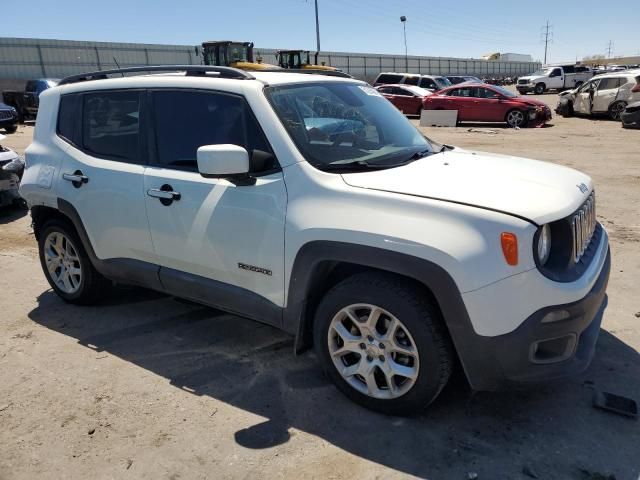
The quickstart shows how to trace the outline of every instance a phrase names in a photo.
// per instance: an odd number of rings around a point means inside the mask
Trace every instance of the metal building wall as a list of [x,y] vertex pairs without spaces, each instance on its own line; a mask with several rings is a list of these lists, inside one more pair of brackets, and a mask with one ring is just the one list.
[[[195,56],[194,46],[74,41],[20,38],[0,38],[0,80],[32,79],[45,77],[56,78],[88,71],[116,68],[116,60],[120,67],[165,64],[199,64],[202,57]],[[371,82],[380,71],[406,71],[425,74],[466,74],[480,76],[516,76],[529,73],[540,67],[540,63],[491,61],[443,57],[409,56],[407,70],[404,56],[335,52],[320,52],[319,61],[338,68],[358,78]],[[266,63],[276,64],[275,50],[257,47],[256,51]]]

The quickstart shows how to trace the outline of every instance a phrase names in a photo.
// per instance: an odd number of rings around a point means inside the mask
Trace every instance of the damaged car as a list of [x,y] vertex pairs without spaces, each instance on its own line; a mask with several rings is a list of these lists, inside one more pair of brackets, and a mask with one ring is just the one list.
[[581,115],[607,115],[614,120],[620,120],[622,113],[629,104],[640,101],[640,70],[630,70],[628,71],[610,73],[596,76],[576,89],[570,90],[560,93],[556,113],[566,117],[576,114]]
[[510,127],[516,128],[542,126],[552,118],[551,109],[543,102],[521,96],[499,86],[484,84],[461,84],[441,90],[423,99],[423,110],[458,110],[457,122],[505,122]]
[[16,152],[2,145],[2,140],[7,137],[0,134],[0,208],[10,205],[14,205],[18,206],[24,204],[20,196],[18,191],[20,183],[25,167],[25,162]]

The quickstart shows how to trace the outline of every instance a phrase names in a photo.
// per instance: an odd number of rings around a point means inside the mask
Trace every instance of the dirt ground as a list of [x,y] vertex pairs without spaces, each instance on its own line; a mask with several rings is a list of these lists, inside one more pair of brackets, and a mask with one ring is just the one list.
[[[551,161],[584,170],[595,178],[599,219],[610,231],[613,265],[603,326],[592,366],[580,376],[528,392],[472,394],[459,371],[437,402],[418,418],[390,418],[364,410],[346,399],[322,377],[310,352],[294,358],[291,338],[272,328],[220,312],[139,289],[119,288],[99,306],[82,308],[65,304],[51,291],[41,271],[27,213],[7,210],[0,217],[0,479],[69,478],[144,478],[155,479],[254,478],[402,478],[409,476],[433,479],[640,479],[640,422],[592,408],[594,388],[640,399],[640,132],[623,130],[618,122],[554,116],[550,126],[540,129],[509,130],[498,124],[424,129],[432,139],[472,149],[499,152]],[[32,127],[22,127],[4,142],[21,153],[31,140]],[[555,95],[539,96],[555,108]]]

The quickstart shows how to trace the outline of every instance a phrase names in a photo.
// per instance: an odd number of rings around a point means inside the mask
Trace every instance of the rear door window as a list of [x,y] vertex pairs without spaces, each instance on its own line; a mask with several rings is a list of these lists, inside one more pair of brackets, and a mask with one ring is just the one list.
[[418,76],[406,76],[403,83],[410,85],[412,85],[417,86],[420,80],[420,77]]
[[598,90],[607,90],[619,88],[619,87],[621,83],[621,78],[619,77],[612,77],[608,78],[604,78],[600,80],[600,83],[598,87]]
[[141,98],[142,93],[138,91],[97,91],[83,95],[82,134],[82,148],[87,154],[106,159],[139,164],[145,163],[142,154],[142,138],[140,126]]
[[459,88],[452,90],[449,92],[449,96],[460,97],[472,97],[473,95],[473,88],[468,87],[466,88]]

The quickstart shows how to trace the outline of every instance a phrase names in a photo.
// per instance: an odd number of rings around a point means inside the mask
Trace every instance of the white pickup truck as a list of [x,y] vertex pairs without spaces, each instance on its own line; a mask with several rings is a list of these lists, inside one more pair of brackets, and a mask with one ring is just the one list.
[[525,94],[532,91],[536,94],[542,94],[548,90],[557,90],[572,89],[578,87],[591,78],[594,74],[592,69],[584,66],[568,65],[563,65],[559,66],[548,66],[527,76],[519,77],[516,87],[520,94]]

